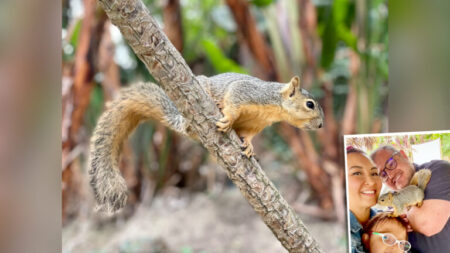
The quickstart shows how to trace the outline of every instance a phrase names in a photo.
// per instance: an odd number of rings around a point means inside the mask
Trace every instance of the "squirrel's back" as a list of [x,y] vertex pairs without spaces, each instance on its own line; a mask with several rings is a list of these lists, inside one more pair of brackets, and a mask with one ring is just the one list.
[[210,77],[210,86],[211,92],[216,97],[215,100],[223,100],[225,96],[229,97],[234,105],[247,104],[267,105],[268,104],[279,104],[281,100],[280,92],[285,84],[274,82],[264,81],[255,77],[243,74],[233,73],[224,73]]
[[410,185],[394,193],[394,204],[396,203],[404,205],[414,205],[418,202],[422,201],[424,197],[424,195],[423,190],[418,187],[414,185]]
[[389,192],[382,195],[378,198],[378,204],[384,206],[389,206],[394,208],[392,216],[398,216],[404,213],[406,207],[416,205],[421,206],[424,197],[424,193],[422,189],[414,185],[410,185],[400,190],[395,192]]

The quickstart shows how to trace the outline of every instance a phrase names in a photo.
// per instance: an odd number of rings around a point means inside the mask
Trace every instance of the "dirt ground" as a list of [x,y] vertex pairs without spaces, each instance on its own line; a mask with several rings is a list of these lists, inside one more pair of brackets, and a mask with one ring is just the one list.
[[[140,205],[132,216],[127,219],[118,218],[100,219],[95,215],[89,215],[90,219],[80,218],[63,227],[63,253],[88,252],[166,252],[195,253],[256,252],[260,253],[287,252],[244,199],[236,188],[230,188],[216,195],[200,193],[190,196],[155,198],[150,206]],[[324,222],[316,218],[300,215],[300,217],[325,252],[346,252],[346,235],[344,227],[336,223]]]

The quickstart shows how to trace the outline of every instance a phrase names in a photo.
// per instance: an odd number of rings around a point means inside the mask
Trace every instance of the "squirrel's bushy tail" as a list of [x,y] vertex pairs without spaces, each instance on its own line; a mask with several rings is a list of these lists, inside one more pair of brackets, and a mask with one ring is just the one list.
[[424,191],[427,185],[431,178],[431,170],[429,169],[421,169],[414,174],[411,180],[410,185],[415,185],[417,186]]
[[105,112],[100,116],[92,137],[90,147],[90,168],[89,172],[90,178],[90,183],[92,187],[97,201],[101,210],[109,212],[114,212],[125,206],[127,197],[127,187],[124,179],[121,175],[118,165],[122,143],[141,121],[152,119],[158,120],[173,130],[181,134],[185,134],[185,120],[173,103],[167,96],[160,87],[152,83],[139,83],[127,88],[122,89],[118,98],[113,101]]

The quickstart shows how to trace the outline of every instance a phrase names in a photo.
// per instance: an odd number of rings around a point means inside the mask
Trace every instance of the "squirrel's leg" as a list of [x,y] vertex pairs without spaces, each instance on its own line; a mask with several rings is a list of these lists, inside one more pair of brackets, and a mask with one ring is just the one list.
[[405,213],[406,206],[404,205],[400,205],[400,207],[393,209],[395,210],[394,213],[394,217],[396,217],[400,216],[400,215]]
[[255,155],[251,141],[254,136],[254,135],[238,133],[243,143],[242,142],[241,148],[243,152],[243,154],[247,156],[249,158]]
[[421,202],[420,200],[417,204],[418,207],[421,207],[423,203],[423,199]]
[[230,131],[234,122],[238,117],[239,116],[238,109],[228,105],[225,102],[222,112],[224,116],[224,117],[219,120],[216,124],[217,127],[219,131],[223,132],[227,132]]
[[397,212],[399,212],[396,206],[394,204],[393,207],[393,212],[387,215],[390,217],[395,217],[399,216],[399,213]]
[[418,173],[416,172],[413,176],[410,182],[410,185],[414,185],[418,186]]

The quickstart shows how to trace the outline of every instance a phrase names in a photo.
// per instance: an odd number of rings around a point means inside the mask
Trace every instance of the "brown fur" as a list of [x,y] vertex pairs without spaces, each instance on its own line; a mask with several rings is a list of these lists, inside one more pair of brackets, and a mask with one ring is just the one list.
[[415,185],[417,186],[423,190],[425,190],[425,189],[431,178],[431,170],[427,169],[422,169],[416,172],[415,172],[410,182],[410,185]]

